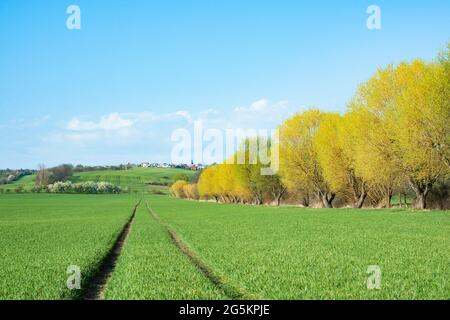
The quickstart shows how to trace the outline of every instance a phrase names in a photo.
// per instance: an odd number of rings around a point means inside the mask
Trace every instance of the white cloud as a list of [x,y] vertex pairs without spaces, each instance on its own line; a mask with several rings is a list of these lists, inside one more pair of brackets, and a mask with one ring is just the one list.
[[229,123],[228,127],[241,128],[252,128],[256,129],[260,128],[267,129],[275,129],[286,119],[293,115],[298,109],[294,108],[287,100],[281,100],[276,102],[272,102],[269,100],[264,98],[254,101],[247,106],[234,108],[232,113],[227,118]]
[[76,117],[69,121],[66,127],[67,130],[76,131],[81,131],[104,130],[117,130],[125,128],[131,127],[133,124],[132,120],[122,118],[119,113],[113,113],[106,116],[101,117],[101,118],[98,122],[88,121],[81,121]]
[[93,122],[83,122],[78,119],[78,118],[74,118],[70,120],[66,127],[67,130],[76,131],[84,131],[93,130],[97,127],[95,123]]
[[257,113],[262,113],[279,112],[285,110],[289,108],[289,102],[286,100],[282,100],[275,103],[271,103],[266,99],[261,99],[251,103],[248,107],[239,107],[234,109],[235,114],[236,113],[250,113],[257,117],[259,115],[261,115]]
[[188,111],[181,110],[176,112],[159,114],[150,112],[130,113],[113,113],[103,116],[96,122],[91,120],[89,121],[81,121],[77,116],[71,119],[66,126],[66,129],[70,131],[99,131],[103,130],[108,131],[117,131],[122,129],[135,127],[146,124],[164,122],[170,122],[179,121],[192,122],[192,117]]
[[51,142],[60,143],[66,142],[85,146],[101,143],[105,145],[123,145],[139,143],[139,141],[150,141],[154,139],[160,143],[164,137],[164,134],[169,135],[168,131],[173,127],[185,126],[192,122],[192,115],[187,111],[181,110],[176,112],[164,113],[142,112],[119,113],[117,112],[102,116],[97,120],[88,119],[80,121],[80,117],[73,117],[65,126],[65,130],[61,132],[53,132],[48,138]]
[[261,111],[266,109],[269,105],[269,103],[267,99],[260,99],[251,103],[249,107],[238,107],[233,110],[236,112],[257,111]]
[[208,128],[221,130],[234,129],[262,129],[271,130],[277,128],[284,120],[292,115],[295,111],[285,99],[274,103],[265,98],[253,101],[247,106],[226,110],[211,108],[203,110],[193,114],[185,110],[165,113],[143,112],[113,113],[102,116],[97,120],[89,119],[81,120],[79,116],[72,118],[66,125],[64,131],[54,132],[49,140],[59,143],[69,142],[79,145],[101,145],[122,146],[143,143],[159,144],[170,143],[171,132],[176,129],[183,128],[193,130],[193,123],[198,120],[206,130]]
[[124,128],[127,128],[132,126],[132,121],[127,119],[123,119],[118,113],[114,113],[102,118],[99,124],[99,128],[105,130],[116,130]]

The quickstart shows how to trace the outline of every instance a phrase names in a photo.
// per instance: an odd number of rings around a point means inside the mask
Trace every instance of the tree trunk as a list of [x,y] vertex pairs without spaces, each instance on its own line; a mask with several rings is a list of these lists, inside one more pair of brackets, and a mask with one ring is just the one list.
[[348,172],[347,177],[348,182],[351,187],[354,199],[354,202],[353,207],[356,208],[362,208],[362,207],[367,196],[366,185],[364,181],[360,178],[356,177],[356,176],[353,170],[352,170]]
[[[363,207],[364,202],[367,196],[367,193],[366,189],[365,184],[363,181],[361,184],[361,190],[358,197],[356,199],[354,207],[359,209]],[[357,195],[356,193],[355,191],[355,195]]]
[[302,201],[302,205],[305,207],[309,207],[310,203],[310,196],[309,194],[305,194],[304,196],[303,194]]
[[362,208],[365,200],[367,196],[367,194],[364,190],[360,195],[360,196],[355,204],[355,208],[359,208],[358,209]]
[[281,205],[281,201],[282,195],[281,193],[277,198],[277,206],[279,207]]
[[426,209],[426,195],[422,192],[420,193],[416,193],[416,201],[415,205],[416,209],[422,210]]
[[333,208],[332,201],[334,200],[335,196],[335,194],[333,193],[324,193],[326,194],[322,194],[321,198],[324,208]]
[[412,188],[415,192],[416,195],[415,208],[421,210],[425,210],[427,207],[427,196],[432,187],[432,183],[417,182],[415,183],[411,181],[410,183]]
[[416,197],[415,208],[420,210],[424,210],[427,209],[427,196],[429,192],[429,188],[427,187],[423,190],[417,190],[416,193]]
[[379,207],[384,208],[391,208],[391,204],[392,194],[387,194],[383,199],[381,202],[381,206]]
[[263,194],[258,192],[256,195],[257,206],[258,205],[263,205],[264,203],[264,196]]
[[273,190],[272,195],[277,202],[277,206],[279,206],[281,205],[281,201],[283,197],[284,196],[287,189],[286,188],[282,188],[277,191],[279,192],[274,191]]

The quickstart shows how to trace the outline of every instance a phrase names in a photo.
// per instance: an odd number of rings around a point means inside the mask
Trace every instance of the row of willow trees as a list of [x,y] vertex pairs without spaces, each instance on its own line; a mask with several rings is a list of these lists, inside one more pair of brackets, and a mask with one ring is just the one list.
[[[314,205],[329,208],[336,206],[371,207],[390,207],[393,194],[413,194],[416,209],[427,209],[428,194],[438,185],[448,184],[450,173],[450,44],[433,63],[420,60],[380,69],[366,82],[361,85],[347,107],[345,114],[320,112],[314,108],[295,115],[279,126],[279,170],[276,175],[261,175],[262,164],[257,161],[252,164],[222,164],[211,166],[203,171],[197,184],[180,187],[190,191],[185,193],[181,188],[175,195],[181,197],[212,199],[223,202],[256,204],[279,203],[285,198],[294,199],[306,206]],[[241,147],[247,150],[252,141],[259,146],[263,138],[248,139]]]

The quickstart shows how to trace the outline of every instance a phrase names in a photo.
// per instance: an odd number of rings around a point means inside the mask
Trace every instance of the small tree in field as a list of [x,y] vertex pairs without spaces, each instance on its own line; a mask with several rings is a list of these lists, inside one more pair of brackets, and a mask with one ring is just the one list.
[[39,166],[39,170],[37,174],[35,183],[36,187],[41,188],[47,186],[49,183],[49,176],[50,176],[49,172],[45,167],[45,165],[41,164]]
[[187,199],[197,200],[199,199],[199,195],[198,191],[197,184],[187,184],[183,186],[183,191]]
[[178,198],[186,198],[186,195],[184,191],[184,187],[188,184],[185,180],[181,180],[177,181],[171,186],[170,191],[172,195]]

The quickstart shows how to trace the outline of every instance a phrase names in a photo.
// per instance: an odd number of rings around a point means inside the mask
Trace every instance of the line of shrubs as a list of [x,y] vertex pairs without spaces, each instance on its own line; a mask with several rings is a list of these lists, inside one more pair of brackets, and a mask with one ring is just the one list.
[[3,185],[12,183],[27,175],[31,175],[35,172],[33,170],[23,169],[12,171],[14,170],[10,170],[6,169],[8,170],[0,170],[0,185]]
[[36,186],[34,189],[34,192],[62,193],[69,193],[92,194],[118,194],[122,192],[121,187],[108,182],[94,182],[90,181],[78,183],[73,183],[69,181],[64,182],[58,182],[44,186],[40,187]]
[[195,200],[199,200],[200,198],[197,186],[195,183],[191,184],[184,180],[177,180],[170,188],[170,192],[172,196],[179,198],[190,199]]

